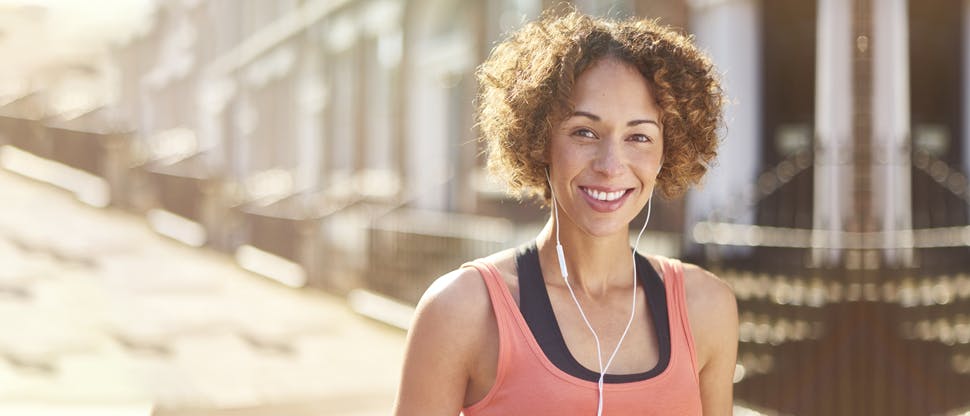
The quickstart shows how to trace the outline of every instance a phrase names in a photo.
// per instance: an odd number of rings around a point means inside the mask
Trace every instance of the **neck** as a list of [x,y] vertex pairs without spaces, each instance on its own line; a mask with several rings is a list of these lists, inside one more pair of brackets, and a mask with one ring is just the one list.
[[[564,227],[558,232],[563,249],[570,284],[577,294],[581,293],[590,298],[596,299],[605,297],[613,288],[629,289],[633,283],[632,269],[633,265],[628,233],[624,230],[613,235],[600,237],[591,236],[571,227]],[[537,238],[540,260],[546,282],[554,284],[564,285],[556,248],[556,228],[555,219],[551,217]]]

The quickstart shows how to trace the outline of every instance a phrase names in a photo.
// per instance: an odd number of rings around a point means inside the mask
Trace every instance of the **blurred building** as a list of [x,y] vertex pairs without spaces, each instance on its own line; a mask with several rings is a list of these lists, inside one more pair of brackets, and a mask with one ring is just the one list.
[[[970,9],[965,1],[841,0],[576,0],[581,11],[608,16],[651,16],[693,34],[719,67],[731,101],[720,159],[701,190],[656,208],[649,251],[688,258],[715,271],[735,286],[741,313],[741,346],[735,379],[737,402],[771,415],[952,414],[970,411],[970,281],[967,171],[970,154]],[[361,289],[413,304],[431,280],[466,260],[531,239],[546,217],[538,208],[510,197],[485,174],[474,127],[475,69],[498,39],[556,2],[545,0],[241,0],[158,2],[149,25],[116,46],[107,65],[95,64],[92,74],[116,78],[119,88],[110,103],[80,117],[57,121],[25,110],[43,104],[42,92],[34,91],[7,105],[0,142],[83,170],[105,181],[111,203],[144,213],[157,231],[194,245],[208,245],[235,255],[241,265],[293,286],[312,285],[341,293]],[[78,146],[80,135],[95,144]]]

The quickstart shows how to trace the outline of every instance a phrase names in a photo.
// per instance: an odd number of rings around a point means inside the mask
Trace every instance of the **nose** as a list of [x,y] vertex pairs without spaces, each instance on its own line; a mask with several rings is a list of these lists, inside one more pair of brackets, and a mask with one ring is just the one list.
[[613,140],[602,140],[599,145],[597,151],[597,156],[593,162],[592,169],[596,172],[608,177],[615,177],[622,173],[625,163],[623,152],[622,145]]

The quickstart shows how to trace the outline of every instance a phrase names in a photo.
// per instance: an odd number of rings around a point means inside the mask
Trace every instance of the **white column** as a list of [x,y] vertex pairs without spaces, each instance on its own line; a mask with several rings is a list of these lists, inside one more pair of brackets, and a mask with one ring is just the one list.
[[818,247],[829,247],[829,249],[813,249],[813,263],[821,265],[836,263],[841,257],[841,251],[831,248],[840,246],[843,227],[843,217],[851,215],[852,189],[852,140],[853,136],[852,51],[855,40],[852,34],[852,2],[843,0],[818,0],[816,68],[816,99],[815,118],[816,146],[814,180],[813,243]]
[[[909,137],[910,133],[909,58],[907,7],[907,0],[873,0],[872,71],[873,75],[872,118],[873,145],[875,160],[872,173],[873,189],[873,215],[881,220],[881,229],[886,237],[883,243],[890,247],[897,247],[911,243],[911,234],[899,230],[910,230],[912,226]],[[912,248],[885,251],[885,258],[888,263],[904,265],[912,262]]]
[[198,130],[199,148],[207,151],[204,156],[208,166],[219,172],[232,172],[231,162],[227,157],[227,148],[231,148],[232,139],[224,128],[224,122],[230,107],[230,102],[235,99],[238,92],[235,80],[229,75],[215,76],[203,74],[198,81],[195,99],[198,110]]
[[444,210],[447,205],[445,186],[449,174],[447,166],[447,95],[439,80],[446,75],[434,72],[435,65],[420,65],[412,72],[415,76],[410,83],[411,88],[407,95],[411,104],[406,111],[409,119],[407,132],[408,160],[406,170],[409,198],[413,198],[415,207],[431,210]]
[[[449,183],[455,176],[454,170],[456,166],[451,146],[457,146],[460,138],[453,137],[455,124],[458,120],[450,116],[452,108],[458,104],[452,95],[462,76],[471,76],[476,60],[473,35],[467,21],[469,14],[460,12],[455,15],[445,15],[430,12],[434,10],[451,10],[449,5],[457,0],[428,0],[417,2],[409,28],[411,32],[404,53],[408,55],[408,78],[405,92],[408,105],[404,112],[406,123],[405,133],[406,159],[404,169],[407,198],[415,208],[439,211],[447,210],[450,204]],[[449,31],[439,32],[432,29],[442,27],[452,27]],[[444,20],[456,20],[462,23],[455,24]]]
[[298,113],[294,121],[298,123],[297,130],[297,162],[294,183],[296,190],[317,190],[320,181],[323,131],[322,119],[328,88],[323,78],[320,62],[321,58],[318,51],[319,45],[315,42],[310,42],[303,47],[307,49],[301,52],[303,61],[298,80],[295,84],[297,90],[294,94],[297,100]]
[[[762,130],[761,70],[761,30],[759,1],[753,0],[696,0],[690,2],[690,32],[694,34],[697,45],[708,53],[722,76],[723,87],[730,100],[725,110],[727,137],[723,137],[716,162],[700,187],[690,192],[686,201],[687,217],[686,225],[688,236],[695,223],[708,219],[714,212],[736,205],[738,197],[755,183],[760,163],[751,163],[760,159]],[[739,223],[752,224],[755,211],[750,210],[734,220]]]
[[233,159],[234,175],[238,180],[243,181],[247,180],[255,171],[254,166],[260,166],[254,159],[253,152],[253,140],[252,135],[256,122],[256,112],[248,91],[241,90],[235,99],[236,103],[234,110],[231,116],[233,125],[234,137],[231,139],[235,142],[233,147],[234,151]]

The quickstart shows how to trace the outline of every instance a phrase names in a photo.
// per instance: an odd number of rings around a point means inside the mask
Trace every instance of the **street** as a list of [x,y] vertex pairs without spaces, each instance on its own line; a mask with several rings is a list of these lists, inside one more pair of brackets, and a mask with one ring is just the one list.
[[203,248],[191,248],[151,232],[143,218],[125,211],[88,207],[61,190],[0,169],[0,415],[194,416],[199,415],[388,415],[400,372],[405,332],[352,313],[344,299],[314,289],[291,289],[239,268],[228,255]]

